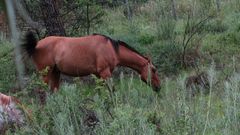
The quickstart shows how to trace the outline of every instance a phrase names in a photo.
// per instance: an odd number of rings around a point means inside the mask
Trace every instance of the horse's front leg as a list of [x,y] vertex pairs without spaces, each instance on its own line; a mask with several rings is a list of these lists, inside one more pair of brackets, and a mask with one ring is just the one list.
[[107,68],[103,70],[99,73],[100,78],[104,80],[105,80],[105,82],[109,91],[112,97],[112,93],[116,90],[115,89],[113,85],[113,83],[110,77],[112,76],[112,72],[111,72],[110,68]]
[[98,73],[100,77],[100,78],[105,80],[109,78],[109,76],[110,78],[112,74],[109,68],[105,68],[107,69],[102,70]]
[[110,78],[112,74],[110,68],[105,68],[104,70],[100,70],[99,74],[98,72],[99,75],[98,76],[105,81],[109,89],[110,86],[109,85],[109,78]]

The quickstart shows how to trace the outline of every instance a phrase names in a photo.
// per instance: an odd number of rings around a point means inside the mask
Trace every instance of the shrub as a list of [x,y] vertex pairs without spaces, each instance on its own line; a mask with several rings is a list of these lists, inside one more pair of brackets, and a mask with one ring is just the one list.
[[222,21],[222,20],[217,19],[215,20],[214,20],[206,24],[205,23],[204,29],[206,32],[215,33],[220,33],[224,32],[228,30],[228,28]]
[[152,44],[154,42],[155,38],[155,37],[149,34],[144,34],[146,35],[141,35],[138,40],[138,42],[142,45]]
[[229,44],[235,44],[235,45],[239,44],[240,40],[240,35],[239,37],[240,33],[240,32],[233,31],[235,32],[229,32],[220,36],[218,40],[218,42],[219,42],[226,45]]
[[163,18],[157,22],[157,35],[158,39],[168,40],[169,39],[174,39],[175,35],[176,37],[175,32],[175,30],[176,22],[172,19],[165,17]]
[[175,74],[179,72],[181,68],[181,63],[180,59],[181,53],[181,48],[179,44],[178,44],[174,41],[167,41],[169,42],[165,42],[165,43],[158,46],[160,48],[156,50],[158,51],[158,53],[154,58],[154,62],[156,63],[157,67],[159,67],[161,71],[164,71],[164,73],[169,74]]

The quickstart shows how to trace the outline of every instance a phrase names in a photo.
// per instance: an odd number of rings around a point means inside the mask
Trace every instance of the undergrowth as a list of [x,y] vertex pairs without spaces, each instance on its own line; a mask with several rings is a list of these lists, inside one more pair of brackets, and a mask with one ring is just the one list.
[[[96,86],[86,86],[80,83],[70,84],[62,84],[61,89],[56,93],[47,92],[46,104],[42,106],[37,102],[31,102],[24,100],[26,105],[32,112],[32,119],[27,122],[25,126],[15,132],[15,134],[67,134],[71,135],[76,134],[167,134],[171,135],[186,134],[238,134],[240,126],[239,101],[240,100],[239,89],[240,75],[237,73],[232,74],[229,80],[219,80],[220,73],[211,68],[208,72],[210,84],[209,93],[205,94],[200,92],[193,96],[189,97],[189,91],[185,86],[186,73],[177,77],[176,81],[171,78],[164,80],[164,85],[159,95],[157,94],[149,87],[139,79],[134,77],[126,77],[122,74],[119,78],[113,81],[103,82],[102,80],[95,78]],[[114,85],[114,92],[108,89]],[[38,97],[33,97],[30,99],[36,101]],[[216,85],[218,81],[222,81],[220,85]],[[26,98],[23,94],[20,98]]]

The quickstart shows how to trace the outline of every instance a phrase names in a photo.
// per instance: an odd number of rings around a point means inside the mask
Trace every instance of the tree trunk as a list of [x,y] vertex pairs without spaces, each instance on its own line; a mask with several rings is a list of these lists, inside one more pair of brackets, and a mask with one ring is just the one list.
[[172,14],[175,20],[177,20],[176,8],[176,4],[175,0],[171,0],[172,12]]
[[65,36],[65,29],[64,29],[62,21],[59,14],[59,10],[57,5],[57,1],[55,0],[41,0],[40,3],[41,8],[44,22],[47,30],[47,34],[48,36],[53,35]]
[[21,59],[22,58],[19,39],[19,34],[17,29],[16,20],[16,16],[13,3],[15,2],[12,0],[5,0],[5,3],[7,8],[8,22],[11,33],[11,41],[15,46],[14,45],[15,55],[15,61],[17,69],[17,73],[19,88],[21,90],[23,89],[24,79],[23,81],[24,73],[24,66]]
[[132,15],[131,12],[130,5],[128,0],[125,0],[125,4],[127,9],[127,16],[128,20],[131,20]]
[[89,36],[90,32],[90,24],[89,11],[89,3],[87,3],[87,33]]
[[220,0],[216,0],[217,10],[219,13],[221,9]]
[[8,30],[8,26],[7,22],[6,18],[7,19],[6,15],[4,11],[0,11],[0,36],[5,37],[3,38],[7,38],[9,34]]

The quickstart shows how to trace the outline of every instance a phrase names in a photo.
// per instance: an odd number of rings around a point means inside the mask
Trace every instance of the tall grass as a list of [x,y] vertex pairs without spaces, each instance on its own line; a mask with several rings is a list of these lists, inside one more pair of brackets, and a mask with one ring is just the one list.
[[[210,89],[208,94],[199,93],[192,97],[188,97],[189,90],[185,87],[185,74],[180,75],[176,80],[171,78],[164,80],[164,84],[160,94],[153,92],[150,87],[141,82],[139,78],[121,75],[118,79],[113,79],[116,81],[108,81],[112,86],[114,82],[115,90],[111,97],[106,85],[98,84],[90,87],[78,84],[70,85],[64,83],[59,92],[54,94],[48,94],[47,104],[41,108],[36,101],[27,106],[31,108],[33,119],[23,127],[16,132],[16,134],[56,134],[63,135],[67,134],[71,135],[76,134],[161,134],[177,135],[182,134],[201,134],[205,135],[212,134],[225,134],[234,135],[239,133],[240,122],[239,105],[240,96],[239,89],[240,75],[236,73],[232,75],[231,79],[227,80],[219,80],[218,73],[213,69],[209,70]],[[95,126],[87,126],[86,120],[90,112],[96,116],[99,121]],[[225,87],[220,87],[215,83],[221,81]],[[223,90],[225,93],[218,93]],[[100,89],[96,89],[100,85]]]
[[10,89],[14,87],[16,85],[13,80],[17,79],[16,78],[15,73],[16,75],[15,67],[13,66],[15,62],[14,63],[13,54],[13,46],[5,39],[1,40],[3,41],[0,40],[0,73],[0,91],[2,92],[6,92]]

